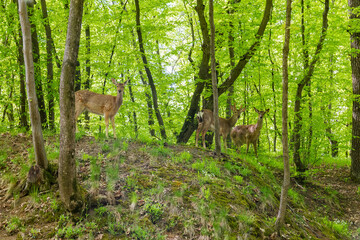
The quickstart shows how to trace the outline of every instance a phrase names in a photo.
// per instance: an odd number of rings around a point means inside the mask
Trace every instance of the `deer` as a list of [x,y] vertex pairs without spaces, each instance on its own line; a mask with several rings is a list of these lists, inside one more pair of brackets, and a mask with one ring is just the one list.
[[116,138],[116,135],[114,118],[119,109],[122,104],[123,100],[123,94],[125,85],[128,83],[128,80],[123,83],[119,83],[112,77],[112,83],[116,86],[117,90],[117,94],[116,96],[100,94],[91,91],[85,90],[80,90],[75,92],[75,122],[79,116],[82,112],[86,111],[100,115],[104,116],[106,127],[106,136],[108,139],[108,133],[109,119],[111,120],[113,131],[114,138]]
[[[215,132],[213,131],[215,131],[213,111],[212,111],[208,109],[204,109],[197,114],[198,123],[198,127],[196,133],[196,147],[198,147],[198,139],[201,131],[202,137],[203,148],[206,148],[205,143],[205,136],[208,130]],[[232,105],[231,106],[231,110],[233,114],[230,118],[226,119],[219,117],[220,132],[220,136],[222,136],[224,144],[225,152],[227,148],[227,143],[226,141],[227,137],[230,133],[231,130],[235,125],[237,121],[240,118],[240,114],[245,111],[245,107],[241,106],[238,110],[236,107],[236,104]]]
[[233,128],[230,135],[233,142],[239,150],[238,154],[239,152],[240,154],[240,149],[242,145],[246,143],[247,147],[246,153],[248,153],[249,147],[250,144],[254,145],[253,146],[256,157],[258,157],[257,152],[257,144],[256,146],[257,140],[258,140],[260,135],[260,131],[263,125],[263,119],[265,115],[265,114],[269,112],[269,108],[264,111],[260,111],[254,107],[254,109],[258,114],[258,119],[256,124],[248,125],[240,125]]

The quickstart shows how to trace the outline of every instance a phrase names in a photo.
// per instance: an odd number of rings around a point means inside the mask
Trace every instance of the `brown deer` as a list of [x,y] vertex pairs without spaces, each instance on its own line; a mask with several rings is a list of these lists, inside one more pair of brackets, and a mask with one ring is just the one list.
[[124,88],[128,81],[121,83],[116,82],[116,80],[112,78],[112,82],[116,85],[117,89],[117,96],[99,94],[86,90],[80,90],[75,93],[75,122],[79,116],[82,112],[87,111],[100,115],[104,115],[106,127],[106,137],[108,137],[108,132],[109,118],[111,121],[113,130],[114,138],[116,138],[116,134],[115,127],[114,118],[123,101],[123,96]]
[[263,124],[263,118],[266,113],[269,112],[269,108],[264,111],[261,111],[257,110],[254,106],[254,110],[258,113],[258,120],[256,124],[250,125],[243,125],[237,126],[232,130],[230,135],[233,142],[238,148],[240,152],[240,150],[241,146],[246,143],[247,147],[246,153],[248,153],[250,143],[254,146],[254,151],[257,158],[257,147],[256,143],[259,138],[261,129]]
[[[213,131],[215,131],[213,112],[212,111],[208,109],[203,109],[205,110],[200,111],[197,116],[198,122],[198,127],[196,133],[196,148],[198,145],[198,140],[200,131],[202,135],[202,139],[203,147],[206,148],[205,143],[205,137],[206,133],[208,130]],[[229,119],[219,118],[220,132],[220,136],[222,136],[224,144],[225,152],[227,148],[227,145],[226,140],[228,135],[229,135],[232,128],[236,123],[240,116],[241,112],[245,112],[245,107],[241,106],[238,110],[235,104],[234,105],[230,107],[233,112],[233,114]]]

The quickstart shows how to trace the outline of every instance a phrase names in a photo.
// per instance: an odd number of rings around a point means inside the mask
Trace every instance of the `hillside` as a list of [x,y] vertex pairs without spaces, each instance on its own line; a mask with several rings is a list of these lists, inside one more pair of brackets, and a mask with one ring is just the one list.
[[[59,198],[58,188],[55,184],[50,190],[33,190],[29,196],[22,197],[18,193],[7,199],[5,197],[9,187],[25,177],[33,159],[31,136],[2,133],[0,140],[0,239],[146,239],[317,239],[356,239],[360,237],[360,227],[358,206],[360,206],[358,185],[352,183],[348,177],[348,167],[331,164],[315,167],[310,171],[306,182],[298,183],[292,177],[292,188],[289,194],[290,198],[286,220],[286,226],[282,229],[280,238],[273,229],[278,206],[282,180],[282,158],[261,152],[258,160],[252,152],[237,159],[237,153],[231,152],[220,159],[214,159],[212,152],[191,146],[168,145],[158,142],[124,139],[116,140],[77,135],[76,155],[79,184],[98,200],[87,206],[83,213],[76,216],[70,215],[63,211]],[[56,167],[59,151],[58,136],[45,136],[47,153],[50,162]]]

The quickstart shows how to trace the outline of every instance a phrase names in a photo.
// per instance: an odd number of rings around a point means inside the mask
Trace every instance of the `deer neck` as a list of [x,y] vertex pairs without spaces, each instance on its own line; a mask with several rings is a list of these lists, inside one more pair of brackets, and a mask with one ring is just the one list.
[[255,125],[255,131],[258,132],[260,131],[263,125],[263,119],[259,118],[256,124]]
[[116,98],[116,103],[117,109],[122,105],[123,99],[123,92],[122,90],[120,94],[118,91]]
[[238,119],[234,113],[229,119],[227,119],[229,124],[231,127],[235,126],[236,123]]

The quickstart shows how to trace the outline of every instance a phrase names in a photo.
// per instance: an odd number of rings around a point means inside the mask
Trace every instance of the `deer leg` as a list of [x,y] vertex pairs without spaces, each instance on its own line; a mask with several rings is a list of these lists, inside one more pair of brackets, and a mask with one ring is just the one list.
[[203,148],[205,148],[206,150],[205,138],[207,130],[208,129],[204,129],[202,132],[202,140]]
[[257,152],[257,146],[256,145],[258,144],[254,143],[253,144],[254,150],[256,157],[258,157]]
[[111,118],[110,119],[112,123],[113,132],[114,138],[118,138],[116,136],[115,126],[114,119],[115,116],[114,116]]
[[108,139],[108,131],[109,121],[109,117],[110,116],[106,115],[103,117],[105,118],[106,130],[106,136]]
[[80,114],[85,110],[85,106],[81,104],[75,104],[75,118],[76,132],[78,131],[77,124],[77,120]]
[[247,144],[247,148],[246,153],[247,154],[249,149],[250,143],[249,142],[245,143]]
[[201,131],[201,129],[200,124],[198,128],[197,127],[196,136],[196,140],[195,138],[196,143],[196,147],[198,147],[198,141],[199,135]]

